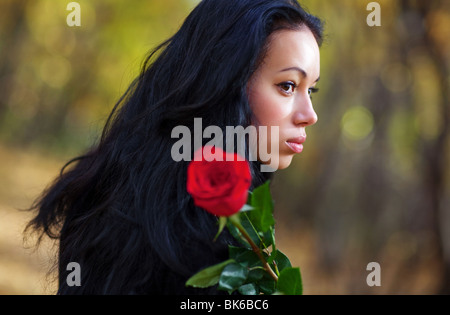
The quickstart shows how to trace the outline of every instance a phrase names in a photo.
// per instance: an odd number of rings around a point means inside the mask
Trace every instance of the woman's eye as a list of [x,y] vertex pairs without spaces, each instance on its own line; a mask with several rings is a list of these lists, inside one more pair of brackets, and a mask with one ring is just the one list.
[[278,85],[282,91],[288,94],[290,94],[294,93],[297,86],[295,83],[291,82],[284,82]]
[[309,88],[308,91],[309,96],[312,97],[313,92],[314,93],[316,93],[320,90],[317,88]]

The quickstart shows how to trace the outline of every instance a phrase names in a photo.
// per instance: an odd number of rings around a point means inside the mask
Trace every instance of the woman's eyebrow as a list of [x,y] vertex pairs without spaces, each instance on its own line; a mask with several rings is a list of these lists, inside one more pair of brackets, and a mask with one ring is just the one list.
[[[294,71],[292,70],[300,72],[302,74],[303,78],[307,78],[308,76],[306,71],[298,67],[291,67],[284,69],[279,72]],[[318,77],[316,81],[315,82],[315,83],[319,81],[320,79],[320,77]]]

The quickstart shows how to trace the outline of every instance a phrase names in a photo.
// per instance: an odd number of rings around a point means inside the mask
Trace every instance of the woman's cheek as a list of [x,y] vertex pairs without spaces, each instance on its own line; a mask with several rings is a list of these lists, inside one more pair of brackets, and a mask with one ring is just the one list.
[[[264,92],[266,93],[259,93],[253,97],[251,104],[253,104],[252,108],[255,119],[256,125],[261,126],[275,126],[279,125],[279,121],[285,114],[285,108],[281,105],[282,103],[279,97],[273,93]],[[264,90],[267,91],[267,89]]]

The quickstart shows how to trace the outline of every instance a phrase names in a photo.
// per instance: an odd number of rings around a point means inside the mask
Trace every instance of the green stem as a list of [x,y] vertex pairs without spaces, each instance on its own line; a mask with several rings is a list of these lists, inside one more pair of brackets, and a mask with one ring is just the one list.
[[230,218],[231,223],[235,226],[250,245],[252,249],[257,255],[261,261],[263,265],[263,267],[266,271],[276,282],[278,281],[278,277],[267,262],[262,254],[260,249],[253,241],[247,232],[240,223],[237,218],[231,217]]

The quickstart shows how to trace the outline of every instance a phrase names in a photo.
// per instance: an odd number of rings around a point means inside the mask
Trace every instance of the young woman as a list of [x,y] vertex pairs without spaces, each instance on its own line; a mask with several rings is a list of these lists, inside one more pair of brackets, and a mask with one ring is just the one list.
[[[186,174],[188,162],[175,162],[171,156],[171,148],[178,139],[172,139],[171,132],[175,126],[186,126],[193,131],[194,118],[201,118],[203,126],[218,126],[225,131],[226,126],[258,126],[279,127],[279,138],[267,137],[266,142],[278,141],[278,169],[288,167],[294,155],[301,152],[306,138],[305,128],[315,123],[317,119],[310,97],[319,78],[320,66],[319,48],[323,29],[320,20],[304,11],[295,0],[202,0],[188,17],[178,32],[149,55],[141,73],[115,107],[107,122],[100,141],[85,154],[67,163],[63,168],[60,176],[33,206],[38,215],[29,223],[30,228],[59,241],[59,294],[218,294],[215,289],[195,289],[185,287],[186,280],[201,269],[227,259],[227,245],[233,241],[230,235],[223,233],[216,242],[211,242],[217,231],[217,218],[195,207],[191,197],[186,190]],[[66,281],[69,262],[77,262],[81,268],[81,286],[69,286]],[[254,188],[266,181],[271,174],[260,172],[260,161],[250,162]]]

